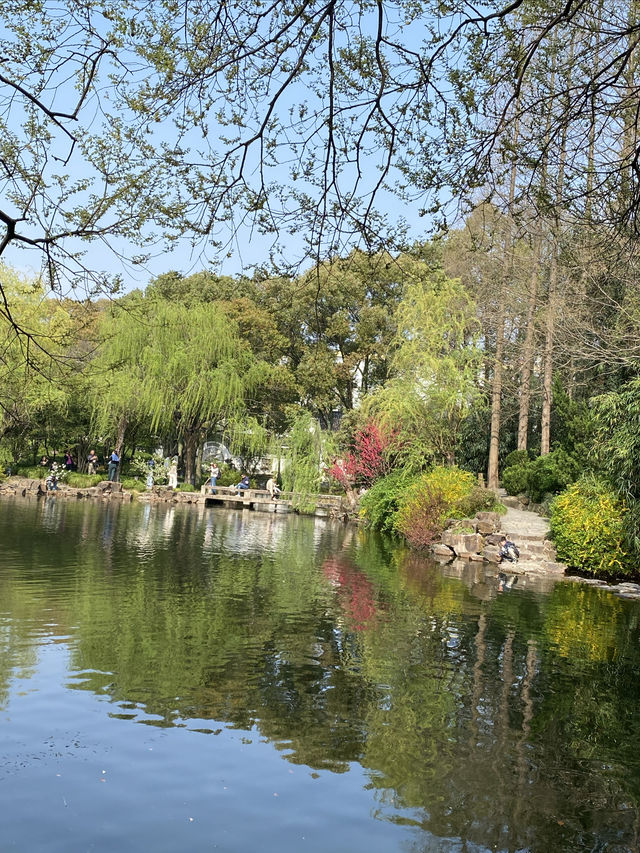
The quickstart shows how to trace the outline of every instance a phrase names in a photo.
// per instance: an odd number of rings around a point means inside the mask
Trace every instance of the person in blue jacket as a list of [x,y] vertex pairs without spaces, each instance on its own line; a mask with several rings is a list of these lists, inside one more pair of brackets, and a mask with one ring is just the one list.
[[236,487],[239,491],[246,490],[250,488],[250,480],[248,475],[244,474],[241,480]]
[[114,449],[110,457],[108,465],[108,477],[109,481],[116,481],[120,460],[119,453]]

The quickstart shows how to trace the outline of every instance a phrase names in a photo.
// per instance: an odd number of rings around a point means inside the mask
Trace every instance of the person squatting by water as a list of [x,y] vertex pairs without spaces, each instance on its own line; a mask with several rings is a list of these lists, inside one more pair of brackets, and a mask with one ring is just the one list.
[[47,491],[58,491],[58,478],[59,468],[58,464],[54,462],[51,467],[50,471],[46,479],[45,484]]
[[500,552],[501,561],[508,560],[506,561],[517,563],[520,555],[519,551],[516,545],[504,536],[502,536],[500,543]]

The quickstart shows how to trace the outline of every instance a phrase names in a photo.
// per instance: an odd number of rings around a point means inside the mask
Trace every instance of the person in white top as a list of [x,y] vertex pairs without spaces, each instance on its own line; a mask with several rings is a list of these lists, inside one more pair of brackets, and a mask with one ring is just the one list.
[[210,467],[210,478],[211,494],[216,494],[216,490],[215,490],[217,478],[220,476],[220,470],[216,462],[212,460]]
[[276,480],[272,477],[266,482],[266,489],[269,493],[272,500],[276,500],[279,495],[281,491],[277,484]]
[[168,484],[169,488],[176,489],[178,484],[178,469],[177,460],[173,460],[168,473]]

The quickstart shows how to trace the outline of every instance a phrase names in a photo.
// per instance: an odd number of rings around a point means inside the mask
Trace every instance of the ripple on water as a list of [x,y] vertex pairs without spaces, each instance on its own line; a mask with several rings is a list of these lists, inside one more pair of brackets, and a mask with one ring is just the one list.
[[173,507],[112,507],[51,501],[35,506],[2,505],[0,539],[6,547],[0,560],[0,779],[11,778],[0,846],[44,851],[82,849],[130,851],[226,848],[230,850],[396,851],[414,849],[610,849],[632,845],[640,770],[629,744],[640,729],[638,606],[592,587],[524,580],[507,590],[479,567],[440,567],[365,533],[303,518]]

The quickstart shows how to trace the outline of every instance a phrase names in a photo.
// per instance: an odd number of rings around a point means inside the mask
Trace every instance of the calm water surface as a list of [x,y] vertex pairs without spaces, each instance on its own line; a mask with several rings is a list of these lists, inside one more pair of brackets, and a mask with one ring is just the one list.
[[70,503],[52,495],[39,501],[5,500],[0,511],[0,850],[50,853],[160,851],[419,853],[423,851],[636,851],[640,829],[639,605],[592,588],[564,583],[521,581],[509,589],[476,565],[459,574],[360,531],[319,520],[226,510]]

